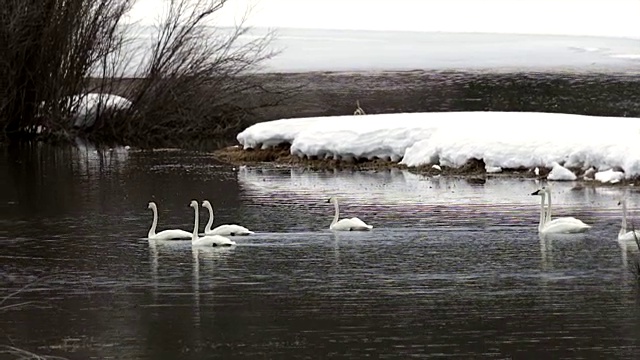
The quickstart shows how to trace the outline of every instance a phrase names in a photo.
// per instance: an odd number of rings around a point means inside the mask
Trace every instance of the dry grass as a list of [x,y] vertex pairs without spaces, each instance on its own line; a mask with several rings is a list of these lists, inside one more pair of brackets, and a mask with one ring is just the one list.
[[12,346],[2,345],[0,348],[0,354],[6,354],[16,359],[43,360],[67,360],[63,357],[39,355],[35,353],[25,350],[17,348]]

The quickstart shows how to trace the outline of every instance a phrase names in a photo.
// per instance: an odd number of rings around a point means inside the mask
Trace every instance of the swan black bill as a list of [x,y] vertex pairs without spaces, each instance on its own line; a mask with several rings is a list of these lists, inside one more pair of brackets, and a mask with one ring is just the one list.
[[534,192],[530,194],[532,195],[540,195],[542,194],[542,190],[540,189],[539,189]]

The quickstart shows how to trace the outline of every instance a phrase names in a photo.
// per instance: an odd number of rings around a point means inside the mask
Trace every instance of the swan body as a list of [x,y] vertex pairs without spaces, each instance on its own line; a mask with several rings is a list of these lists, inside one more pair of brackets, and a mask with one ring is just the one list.
[[233,224],[229,225],[221,225],[213,229],[211,229],[214,219],[214,213],[211,205],[209,201],[205,200],[201,205],[209,210],[209,219],[204,231],[204,235],[211,235],[234,236],[244,236],[254,234],[254,232],[242,226]]
[[[537,195],[541,196],[541,209],[539,226],[538,227],[539,233],[544,234],[564,234],[581,233],[586,231],[591,228],[591,226],[573,217],[562,217],[551,220],[552,209],[551,202],[551,191],[544,187],[532,193],[531,195]],[[548,206],[545,210],[545,198],[548,197]]]
[[339,207],[337,198],[333,197],[326,201],[334,204],[335,212],[334,218],[330,226],[330,230],[343,231],[361,231],[372,230],[373,226],[367,224],[363,221],[356,217],[345,219],[338,220],[339,218]]
[[189,205],[193,208],[195,212],[194,229],[191,235],[192,242],[192,246],[232,246],[237,244],[224,236],[216,235],[210,235],[202,237],[198,237],[199,217],[198,202],[193,199]]
[[640,230],[627,230],[627,209],[626,198],[622,198],[618,203],[618,205],[622,205],[622,212],[623,212],[621,228],[618,235],[618,240],[625,241],[633,241],[640,240]]
[[148,207],[150,209],[153,211],[153,222],[151,227],[148,233],[148,239],[159,240],[187,239],[189,239],[192,237],[191,233],[183,230],[177,229],[172,229],[166,230],[156,233],[156,228],[158,220],[157,205],[153,202],[149,202]]

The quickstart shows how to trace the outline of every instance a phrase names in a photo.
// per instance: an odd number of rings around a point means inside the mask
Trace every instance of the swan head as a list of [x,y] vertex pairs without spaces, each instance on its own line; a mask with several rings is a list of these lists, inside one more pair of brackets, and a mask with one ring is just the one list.
[[337,199],[334,197],[329,197],[331,198],[327,199],[326,203],[335,203]]
[[192,200],[190,203],[190,207],[195,208],[199,207],[198,206],[198,202],[196,200]]
[[208,200],[204,200],[202,203],[203,208],[204,207],[209,207],[207,208],[211,207],[211,205],[209,201]]
[[541,196],[545,194],[545,190],[546,189],[543,188],[539,189],[529,195],[537,195]]
[[152,209],[157,208],[155,203],[153,202],[149,202],[148,207],[148,209]]
[[543,196],[550,193],[550,189],[548,187],[544,186],[532,193],[530,194],[532,195],[536,195]]

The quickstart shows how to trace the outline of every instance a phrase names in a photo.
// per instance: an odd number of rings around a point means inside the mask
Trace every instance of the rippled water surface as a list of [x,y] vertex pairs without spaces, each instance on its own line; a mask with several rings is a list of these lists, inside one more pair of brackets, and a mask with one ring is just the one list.
[[[639,251],[615,240],[621,216],[616,204],[620,189],[581,187],[568,183],[554,184],[555,214],[577,216],[594,227],[587,235],[540,239],[537,232],[539,198],[528,195],[542,184],[531,180],[489,178],[483,185],[461,179],[423,177],[405,171],[337,172],[240,168],[215,163],[207,153],[121,150],[97,154],[94,150],[37,146],[0,149],[0,296],[6,296],[0,316],[0,343],[42,354],[78,359],[316,358],[334,356],[345,357],[404,358],[426,355],[448,358],[637,358],[640,354],[640,317],[637,282],[631,270]],[[150,241],[145,239],[152,218],[146,202],[157,201],[161,228],[193,229],[193,210],[187,206],[191,199],[210,199],[216,211],[216,224],[239,223],[256,231],[257,235],[238,239],[234,248],[192,248],[188,241]],[[334,208],[325,202],[331,195],[340,195],[344,217],[358,216],[375,227],[372,232],[334,233],[328,230]],[[634,216],[640,196],[631,190],[629,204]]]

